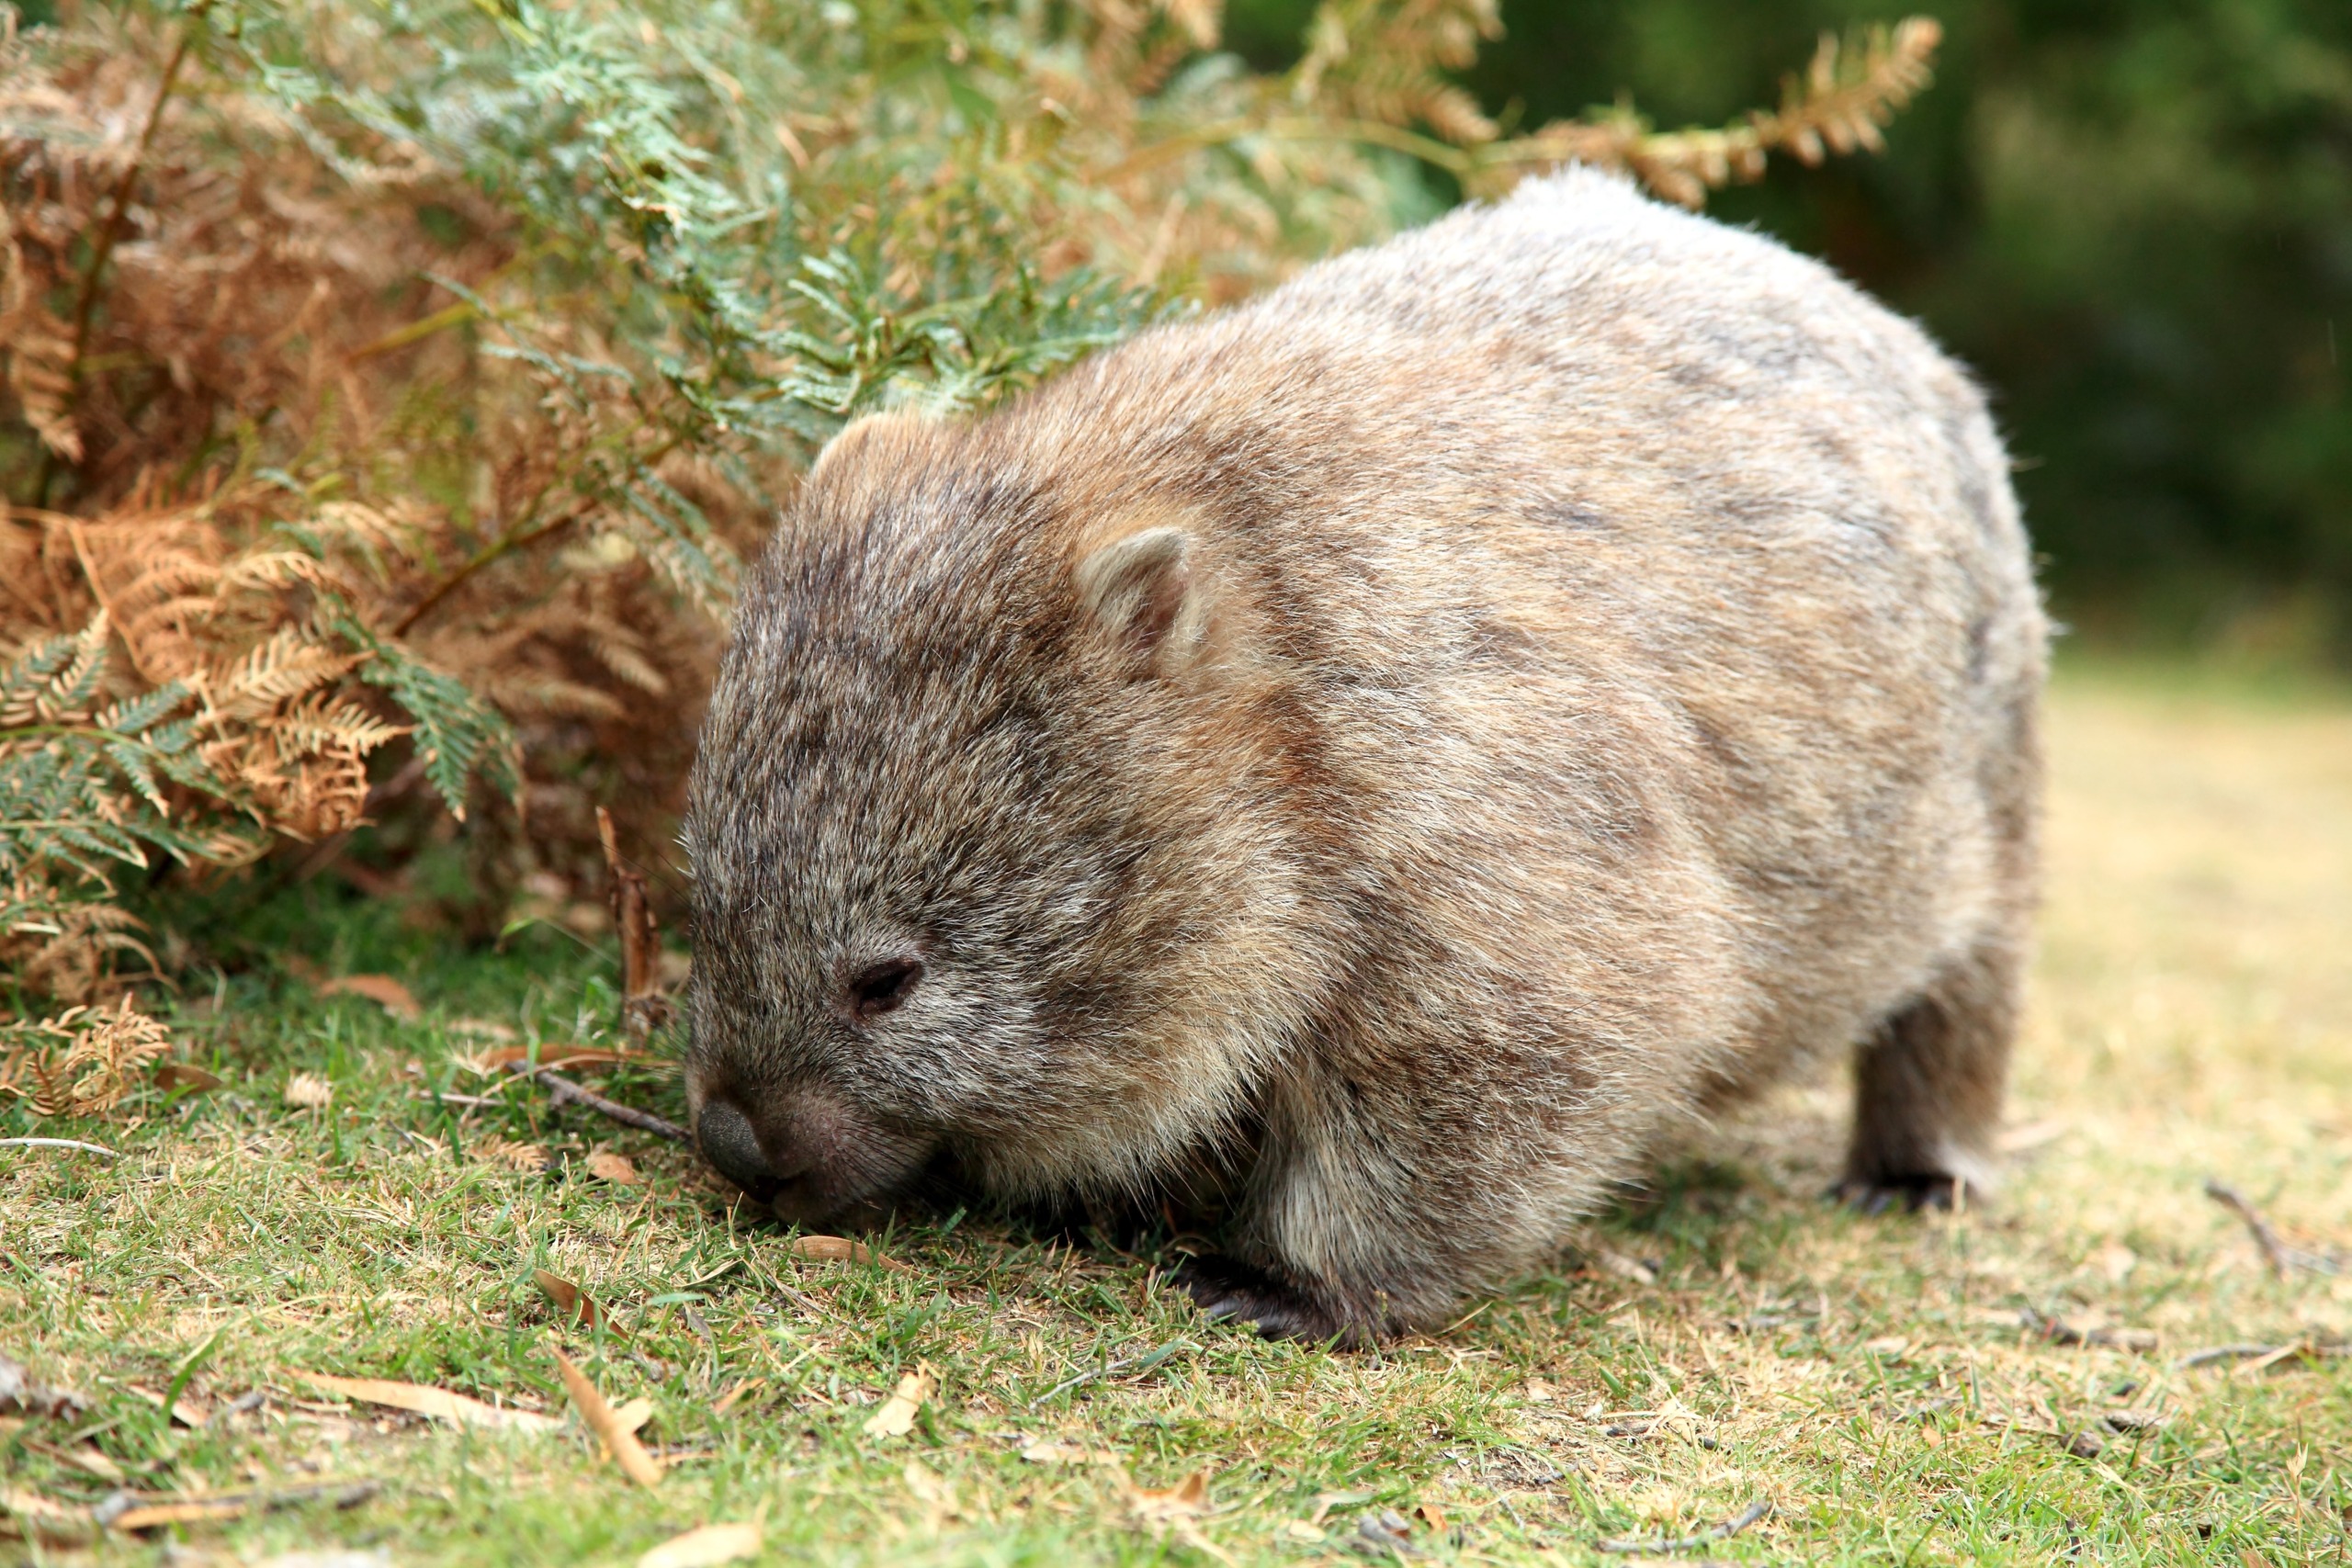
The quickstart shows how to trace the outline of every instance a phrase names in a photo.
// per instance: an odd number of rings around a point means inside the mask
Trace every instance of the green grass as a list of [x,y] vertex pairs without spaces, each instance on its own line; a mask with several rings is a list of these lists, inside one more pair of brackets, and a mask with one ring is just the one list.
[[[0,1349],[95,1401],[78,1422],[0,1423],[4,1489],[84,1507],[117,1488],[171,1494],[374,1477],[382,1495],[345,1513],[311,1508],[181,1530],[183,1547],[234,1562],[338,1543],[381,1547],[394,1562],[620,1562],[694,1524],[762,1517],[771,1562],[1336,1562],[1366,1512],[1415,1516],[1408,1544],[1435,1562],[1595,1563],[1599,1539],[1700,1530],[1768,1500],[1771,1517],[1700,1555],[1752,1562],[2343,1562],[2352,1539],[2352,1359],[2285,1358],[2263,1369],[2178,1367],[2185,1354],[2228,1342],[2340,1344],[2352,1326],[2352,1275],[2272,1280],[2240,1224],[2200,1194],[2209,1174],[2236,1183],[2303,1245],[2352,1247],[2352,701],[2323,689],[2242,694],[2090,664],[2070,666],[2055,697],[2052,873],[2043,957],[2012,1122],[2030,1135],[2001,1200],[1957,1218],[1863,1220],[1821,1205],[1844,1117],[1838,1084],[1799,1085],[1664,1164],[1653,1190],[1594,1223],[1583,1248],[1440,1334],[1360,1357],[1266,1343],[1203,1321],[1162,1282],[1163,1258],[1038,1241],[977,1220],[948,1220],[880,1239],[897,1268],[796,1260],[775,1227],[746,1223],[680,1151],[509,1087],[503,1109],[455,1109],[433,1092],[482,1093],[458,1020],[490,1020],[547,1042],[594,1038],[614,1015],[607,971],[579,945],[538,931],[502,957],[438,948],[384,909],[288,894],[210,946],[262,961],[184,1001],[175,1021],[193,1056],[231,1081],[208,1095],[143,1095],[108,1122],[50,1122],[0,1111],[0,1132],[92,1138],[123,1158],[0,1149]],[[325,1396],[301,1371],[411,1380],[562,1414],[548,1344],[560,1341],[614,1399],[650,1398],[650,1443],[682,1454],[658,1491],[630,1488],[590,1438],[460,1432]],[[426,1003],[415,1024],[294,979],[284,952],[334,973],[396,972]],[[942,1383],[905,1438],[864,1436],[876,1400],[920,1363]],[[2154,1348],[2061,1346],[2019,1328],[2019,1309],[2153,1334]],[[609,1332],[562,1329],[532,1280],[541,1268],[579,1281],[610,1309]],[[1128,1488],[1171,1488],[1204,1472],[1207,1512],[1167,1527],[1138,1518]],[[187,1400],[215,1413],[258,1390],[258,1407],[187,1429],[133,1391],[164,1393],[184,1371]],[[628,1153],[647,1179],[633,1189],[591,1178],[581,1157],[603,1145]],[[608,1092],[678,1114],[675,1082],[624,1073]],[[296,1071],[334,1083],[329,1110],[292,1110],[281,1094]],[[522,1175],[497,1161],[497,1139],[548,1147],[557,1168]],[[1056,1438],[1116,1461],[1033,1463],[1020,1450]],[[155,1539],[102,1539],[97,1560],[153,1560]],[[1142,1357],[1150,1366],[1066,1386],[1082,1371]],[[2104,1425],[2120,1409],[2154,1416],[2136,1434]]]

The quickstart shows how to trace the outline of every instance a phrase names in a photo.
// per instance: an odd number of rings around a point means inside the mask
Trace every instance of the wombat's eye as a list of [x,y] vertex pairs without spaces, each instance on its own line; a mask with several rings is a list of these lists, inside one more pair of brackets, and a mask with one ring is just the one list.
[[902,957],[873,964],[861,970],[850,982],[844,997],[844,1010],[854,1021],[862,1022],[896,1009],[907,998],[924,972],[921,961],[910,957]]

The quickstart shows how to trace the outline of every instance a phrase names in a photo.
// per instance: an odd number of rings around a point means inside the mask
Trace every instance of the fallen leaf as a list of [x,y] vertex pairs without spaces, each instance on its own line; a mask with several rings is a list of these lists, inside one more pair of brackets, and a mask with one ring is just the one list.
[[613,1330],[604,1307],[571,1281],[541,1269],[535,1273],[536,1283],[556,1307],[560,1317],[567,1322],[576,1322],[592,1330]]
[[1555,1399],[1556,1393],[1555,1387],[1543,1378],[1532,1378],[1527,1379],[1523,1386],[1524,1396],[1532,1403],[1548,1403]]
[[[171,1405],[170,1414],[173,1419],[192,1429],[205,1427],[211,1418],[211,1411],[196,1399],[184,1395]],[[139,1384],[124,1384],[125,1391],[158,1408],[164,1407],[164,1395]]]
[[951,1483],[916,1460],[910,1459],[904,1467],[902,1476],[909,1489],[926,1507],[932,1529],[962,1516],[961,1506]]
[[862,1264],[876,1263],[888,1269],[905,1272],[909,1266],[878,1255],[865,1244],[847,1237],[819,1235],[805,1235],[794,1237],[787,1248],[795,1257],[815,1261],[849,1261]]
[[345,994],[357,996],[375,1002],[403,1021],[413,1021],[421,1016],[422,1009],[409,989],[398,980],[384,975],[365,974],[341,976],[325,982],[317,988],[322,996]]
[[68,1548],[90,1544],[96,1529],[85,1512],[66,1506],[30,1490],[0,1491],[0,1527],[5,1527],[8,1534],[25,1537],[49,1546]]
[[643,1186],[644,1179],[628,1157],[615,1152],[600,1150],[590,1154],[583,1163],[589,1173],[601,1179],[625,1186]]
[[96,1508],[95,1517],[111,1530],[129,1533],[175,1524],[230,1519],[303,1504],[325,1502],[337,1508],[351,1508],[376,1496],[383,1487],[377,1481],[351,1483],[327,1483],[277,1490],[216,1494],[140,1502],[121,1495]]
[[296,1371],[302,1380],[351,1399],[412,1412],[460,1426],[538,1431],[559,1430],[561,1421],[542,1414],[491,1404],[445,1389],[386,1380],[344,1378]]
[[614,1413],[616,1423],[626,1430],[633,1434],[642,1430],[649,1422],[653,1412],[653,1404],[650,1398],[640,1395],[628,1401],[616,1408]]
[[638,1560],[638,1568],[704,1568],[757,1555],[763,1547],[763,1528],[755,1521],[706,1525],[672,1538],[642,1553]]
[[1366,1492],[1339,1493],[1319,1492],[1315,1499],[1315,1508],[1308,1521],[1311,1526],[1320,1527],[1335,1508],[1355,1506],[1371,1500],[1373,1494]]
[[1447,1522],[1442,1509],[1439,1505],[1425,1503],[1416,1506],[1413,1511],[1414,1517],[1418,1518],[1431,1531],[1442,1533],[1446,1529]]
[[560,1349],[552,1351],[567,1392],[591,1429],[602,1439],[608,1452],[632,1482],[649,1488],[658,1485],[662,1478],[662,1468],[639,1441],[632,1431],[624,1427],[616,1414],[589,1379]]
[[1207,1475],[1204,1471],[1192,1473],[1173,1487],[1159,1490],[1129,1487],[1127,1501],[1138,1517],[1148,1523],[1164,1524],[1199,1517],[1207,1508]]
[[502,1043],[515,1041],[517,1037],[516,1031],[508,1025],[481,1019],[467,1017],[448,1021],[445,1027],[448,1033],[462,1038],[482,1039]]
[[154,1079],[156,1086],[166,1090],[178,1089],[192,1093],[205,1092],[223,1087],[225,1080],[207,1069],[190,1063],[176,1061],[164,1061],[156,1070]]
[[42,1444],[42,1450],[63,1462],[108,1483],[121,1484],[127,1476],[121,1467],[108,1456],[94,1448],[83,1447],[58,1450]]
[[1304,1520],[1294,1519],[1284,1524],[1282,1534],[1288,1539],[1309,1544],[1319,1544],[1329,1540],[1328,1532],[1317,1527]]
[[1115,1466],[1121,1462],[1116,1455],[1102,1450],[1091,1449],[1062,1439],[1037,1439],[1021,1449],[1020,1457],[1025,1461],[1040,1464],[1096,1464]]
[[1206,1472],[1196,1472],[1170,1489],[1156,1490],[1125,1486],[1127,1502],[1140,1526],[1164,1530],[1187,1546],[1219,1562],[1232,1565],[1234,1559],[1200,1531],[1199,1521],[1208,1511]]
[[644,1060],[641,1055],[608,1048],[550,1043],[505,1045],[457,1060],[460,1065],[481,1076],[492,1076],[505,1071],[514,1064],[535,1059],[537,1066],[544,1068],[571,1068],[589,1066],[605,1066]]
[[296,1074],[287,1081],[282,1096],[288,1105],[300,1109],[314,1110],[325,1108],[332,1100],[334,1090],[333,1084],[323,1077],[309,1074]]
[[724,1416],[740,1401],[748,1394],[763,1386],[766,1380],[759,1378],[741,1379],[731,1385],[717,1399],[712,1407],[713,1415]]
[[902,1375],[893,1393],[864,1425],[865,1436],[876,1438],[900,1438],[911,1431],[917,1410],[937,1392],[937,1381],[927,1364],[919,1364],[917,1371]]

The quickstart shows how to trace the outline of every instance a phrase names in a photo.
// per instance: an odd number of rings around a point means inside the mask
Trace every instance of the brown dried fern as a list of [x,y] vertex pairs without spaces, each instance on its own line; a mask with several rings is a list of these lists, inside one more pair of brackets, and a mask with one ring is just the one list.
[[172,1042],[165,1025],[142,1012],[126,994],[113,1010],[78,1007],[37,1021],[0,1026],[0,1094],[25,1100],[37,1116],[97,1116],[113,1110],[135,1085],[140,1070],[166,1054]]
[[1555,123],[1523,138],[1483,148],[1466,170],[1474,188],[1489,192],[1533,169],[1577,162],[1628,171],[1666,197],[1695,209],[1712,187],[1761,178],[1772,152],[1786,152],[1813,166],[1831,152],[1883,150],[1882,127],[1932,79],[1932,59],[1943,35],[1939,22],[1913,16],[1892,28],[1875,25],[1848,41],[1825,32],[1806,72],[1783,80],[1781,104],[1775,111],[1755,111],[1731,127],[1658,132],[1628,107],[1608,112],[1589,120]]

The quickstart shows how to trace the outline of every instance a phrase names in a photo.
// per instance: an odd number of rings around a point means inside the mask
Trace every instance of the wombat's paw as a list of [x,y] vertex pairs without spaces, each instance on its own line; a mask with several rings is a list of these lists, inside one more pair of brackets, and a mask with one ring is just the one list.
[[1337,1311],[1313,1294],[1239,1260],[1221,1254],[1190,1258],[1173,1274],[1174,1282],[1185,1291],[1207,1315],[1249,1325],[1267,1337],[1336,1342],[1340,1347],[1351,1348],[1371,1343],[1375,1337],[1368,1325]]
[[1869,1179],[1848,1177],[1825,1194],[1830,1201],[1874,1216],[1898,1207],[1905,1212],[1947,1211],[1953,1209],[1960,1181],[1948,1174],[1883,1175]]

